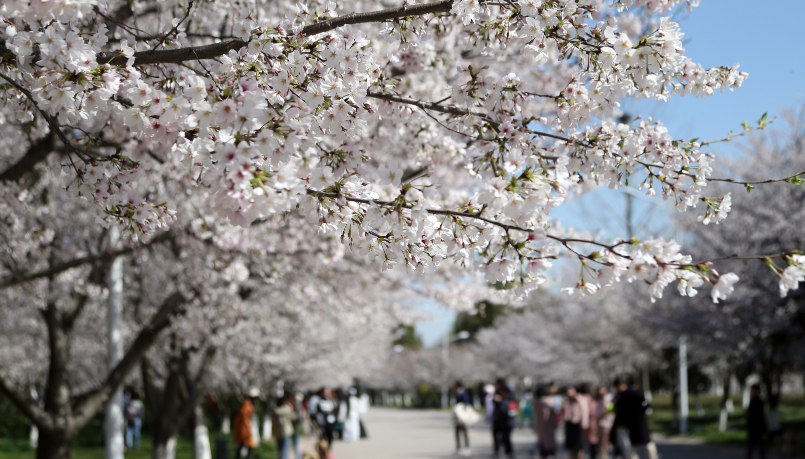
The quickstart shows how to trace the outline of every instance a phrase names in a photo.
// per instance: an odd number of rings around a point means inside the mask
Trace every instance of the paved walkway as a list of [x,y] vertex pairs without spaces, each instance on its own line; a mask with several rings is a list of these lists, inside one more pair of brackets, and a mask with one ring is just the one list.
[[[456,459],[454,437],[449,413],[431,410],[410,410],[390,409],[373,407],[366,416],[365,425],[370,439],[352,443],[336,442],[332,447],[336,459]],[[742,450],[710,445],[705,445],[689,439],[657,439],[659,453],[662,459],[745,459]],[[486,459],[492,456],[492,438],[489,430],[484,423],[480,423],[470,431],[470,443],[472,447],[472,459]],[[529,458],[529,450],[533,445],[535,440],[532,430],[525,428],[514,430],[513,439],[516,457],[523,459]],[[559,458],[566,458],[566,455],[560,454]]]

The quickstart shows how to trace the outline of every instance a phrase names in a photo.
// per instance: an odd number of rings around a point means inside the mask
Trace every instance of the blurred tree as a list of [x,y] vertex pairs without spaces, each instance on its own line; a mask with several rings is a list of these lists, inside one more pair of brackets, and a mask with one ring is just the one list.
[[394,331],[395,340],[392,342],[395,346],[399,345],[412,350],[418,350],[422,348],[423,344],[421,336],[416,331],[413,325],[400,324]]
[[513,309],[506,305],[493,303],[486,300],[475,303],[473,310],[469,311],[460,312],[457,316],[454,323],[453,333],[457,333],[463,331],[468,331],[473,338],[480,329],[492,327],[495,323],[495,320],[499,317],[507,315]]

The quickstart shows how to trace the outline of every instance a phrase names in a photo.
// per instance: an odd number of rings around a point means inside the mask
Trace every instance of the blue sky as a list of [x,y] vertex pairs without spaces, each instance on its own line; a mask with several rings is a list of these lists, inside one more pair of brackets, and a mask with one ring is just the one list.
[[[805,51],[802,44],[805,27],[801,24],[805,16],[805,0],[781,0],[766,2],[754,0],[703,0],[697,8],[676,18],[685,34],[686,55],[707,68],[740,62],[742,71],[749,72],[749,77],[740,89],[716,94],[708,99],[672,98],[669,102],[623,101],[623,109],[630,114],[655,117],[665,123],[675,138],[690,138],[712,139],[724,137],[729,131],[739,131],[742,121],[755,121],[766,111],[770,117],[778,115],[786,108],[800,107],[805,101]],[[619,192],[601,190],[576,199],[560,207],[555,215],[567,225],[588,231],[621,235],[625,233],[623,219],[611,215],[623,215],[625,196]],[[435,320],[418,324],[417,329],[427,345],[437,342],[452,325],[456,314],[432,302],[423,302],[419,308],[433,315]],[[642,229],[669,238],[662,212],[673,212],[669,206],[657,206],[634,198],[635,213],[654,221]],[[736,149],[727,144],[720,144],[711,151],[734,156]]]

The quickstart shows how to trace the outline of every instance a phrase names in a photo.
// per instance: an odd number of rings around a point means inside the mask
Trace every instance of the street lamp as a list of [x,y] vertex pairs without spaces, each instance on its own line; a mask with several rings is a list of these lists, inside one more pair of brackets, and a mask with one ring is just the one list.
[[467,331],[461,331],[453,335],[446,335],[442,342],[443,375],[443,381],[441,399],[441,407],[445,408],[449,406],[448,394],[449,378],[449,373],[448,369],[449,363],[449,343],[452,342],[468,339],[471,334]]

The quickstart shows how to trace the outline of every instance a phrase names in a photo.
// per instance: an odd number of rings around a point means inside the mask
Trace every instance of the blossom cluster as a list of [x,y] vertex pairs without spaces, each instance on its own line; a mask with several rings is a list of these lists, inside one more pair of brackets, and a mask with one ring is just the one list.
[[[558,232],[549,212],[567,200],[581,184],[621,186],[638,181],[650,196],[659,190],[682,210],[699,203],[711,171],[712,155],[700,151],[702,144],[674,139],[665,127],[651,120],[616,124],[621,99],[628,97],[710,96],[717,90],[738,88],[747,77],[737,66],[704,69],[685,56],[679,26],[667,18],[654,18],[685,1],[531,0],[494,4],[470,0],[457,0],[448,5],[406,3],[394,14],[384,11],[375,19],[341,13],[346,6],[371,17],[372,2],[275,2],[270,5],[217,3],[178,8],[168,23],[138,5],[133,17],[154,15],[148,25],[121,25],[111,20],[118,3],[10,3],[4,6],[4,45],[14,56],[0,62],[0,73],[7,83],[0,97],[20,122],[57,132],[64,149],[62,166],[72,192],[98,204],[106,217],[140,234],[164,227],[176,219],[177,200],[161,182],[176,180],[194,184],[207,201],[207,210],[234,225],[245,226],[293,212],[303,213],[322,233],[337,237],[384,268],[399,266],[415,271],[436,268],[445,260],[478,270],[519,298],[548,280],[545,271],[561,252],[589,260]],[[618,280],[623,269],[648,273],[653,298],[674,279],[688,295],[700,284],[675,244],[646,241],[638,253],[611,251],[601,271]],[[722,220],[729,211],[729,198],[706,198],[705,222]],[[408,13],[427,6],[427,14]]]

